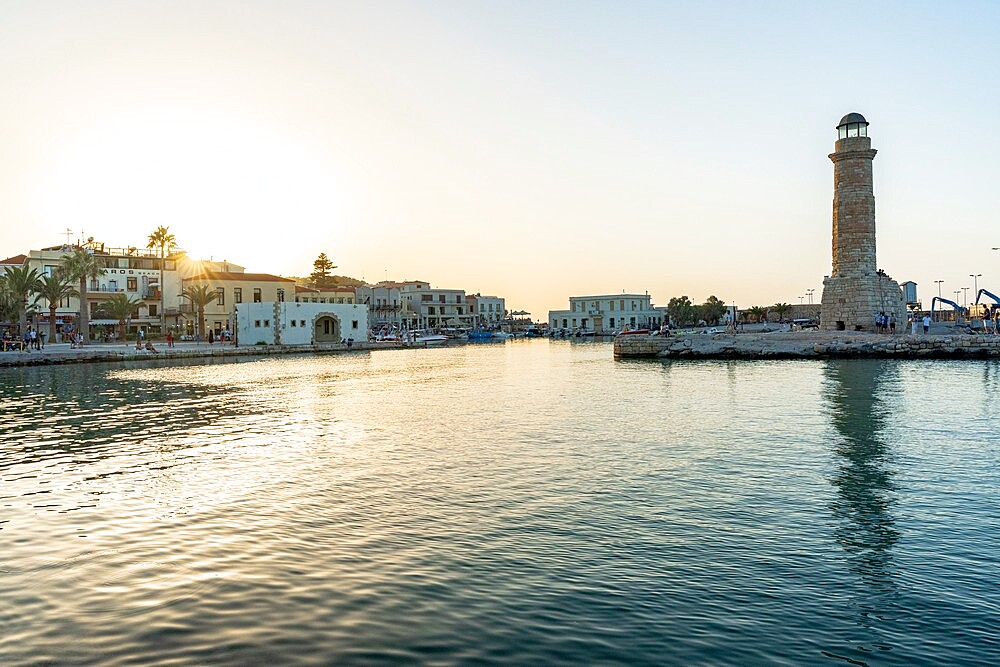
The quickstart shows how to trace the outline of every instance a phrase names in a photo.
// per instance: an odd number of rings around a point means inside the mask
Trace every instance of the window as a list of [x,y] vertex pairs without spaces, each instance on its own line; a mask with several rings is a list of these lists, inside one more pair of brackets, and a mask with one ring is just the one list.
[[264,320],[263,324],[265,328],[269,328],[270,326],[270,320]]
[[223,286],[216,289],[216,298],[215,303],[221,306],[225,304],[225,295]]
[[261,321],[259,320],[255,320],[255,325],[254,323],[255,328],[260,328],[261,326]]
[[253,302],[256,303],[260,303],[261,301],[261,288],[253,288]]
[[427,309],[427,314],[430,315],[434,315],[435,313],[435,307],[431,306],[430,305]]
[[342,304],[344,303],[344,298],[342,297],[338,297],[337,299],[337,303]]
[[358,329],[359,327],[359,323],[357,320],[353,320],[355,321],[352,321],[352,329]]
[[242,288],[238,287],[233,288],[234,303],[239,304],[243,302],[242,297]]
[[480,302],[479,307],[480,312],[485,312],[485,304]]
[[132,292],[137,291],[137,278],[133,277],[129,277],[125,280],[127,280],[127,291]]
[[297,321],[293,319],[291,322],[290,321],[291,327],[297,327]]
[[610,301],[609,304],[610,308],[609,309],[612,313],[615,309],[615,305],[614,301]]
[[461,307],[457,307],[457,313],[458,315],[462,315],[463,313],[463,308]]
[[421,297],[421,301],[426,302],[432,301],[433,300],[433,296],[429,294],[422,294]]
[[445,303],[446,301],[446,295],[442,294],[440,295],[439,296],[439,302],[441,303]]
[[148,312],[150,317],[156,317],[157,315],[157,305],[155,304],[150,304],[148,307]]
[[277,301],[280,302],[284,302],[285,300],[285,290],[282,288],[278,288],[277,291]]
[[353,297],[348,297],[347,299],[347,303],[349,304],[353,304],[354,302],[354,301]]
[[625,302],[624,300],[620,300],[620,309],[621,311],[625,311]]
[[305,320],[300,320],[300,327],[305,327],[306,325],[306,324]]

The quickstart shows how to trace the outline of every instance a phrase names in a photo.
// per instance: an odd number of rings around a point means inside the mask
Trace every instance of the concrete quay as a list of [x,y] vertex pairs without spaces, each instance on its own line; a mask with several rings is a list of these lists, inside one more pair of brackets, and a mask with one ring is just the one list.
[[[395,349],[403,347],[398,343],[356,342],[350,347],[345,344],[334,343],[306,346],[272,345],[234,346],[230,344],[186,343],[177,343],[175,347],[169,349],[163,342],[155,342],[157,353],[135,350],[133,345],[96,343],[78,348],[71,348],[69,344],[50,344],[41,350],[0,352],[0,367],[36,366],[86,363],[148,361],[164,361],[201,358],[226,359],[271,355],[292,354],[336,353],[377,349]],[[422,347],[418,344],[409,344],[409,347]]]
[[898,334],[890,335],[862,332],[788,331],[756,334],[733,334],[661,336],[628,335],[618,337],[614,342],[614,354],[615,358],[712,359],[730,359],[877,358],[920,359],[931,358],[951,359],[958,358],[1000,358],[1000,336],[952,333],[944,334]]

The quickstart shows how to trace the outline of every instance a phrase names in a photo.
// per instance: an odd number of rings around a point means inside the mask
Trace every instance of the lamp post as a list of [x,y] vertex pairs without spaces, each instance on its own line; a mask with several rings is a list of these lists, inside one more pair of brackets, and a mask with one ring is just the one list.
[[969,274],[971,275],[969,276],[974,278],[974,293],[978,298],[978,277],[982,277],[982,274]]
[[812,288],[806,290],[810,306],[811,305],[813,304],[813,294],[815,290],[816,289]]
[[939,299],[942,298],[941,291],[941,286],[944,281],[942,280],[935,280],[934,283],[936,283],[938,287],[939,295]]
[[968,300],[967,293],[970,288],[968,287],[964,287],[962,288],[964,295],[963,305],[967,308],[968,306]]

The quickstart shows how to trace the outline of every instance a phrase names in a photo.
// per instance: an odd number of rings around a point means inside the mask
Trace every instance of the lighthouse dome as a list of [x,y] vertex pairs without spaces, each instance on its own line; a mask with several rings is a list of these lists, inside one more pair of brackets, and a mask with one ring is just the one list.
[[867,127],[869,124],[861,113],[853,112],[842,117],[837,127],[838,133],[838,138],[857,137],[862,137],[867,136]]

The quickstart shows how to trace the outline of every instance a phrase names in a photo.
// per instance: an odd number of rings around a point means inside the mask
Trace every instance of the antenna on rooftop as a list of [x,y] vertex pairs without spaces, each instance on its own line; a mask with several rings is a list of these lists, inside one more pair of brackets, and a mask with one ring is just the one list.
[[64,233],[67,237],[66,245],[69,245],[71,241],[72,231],[71,229],[67,227]]

